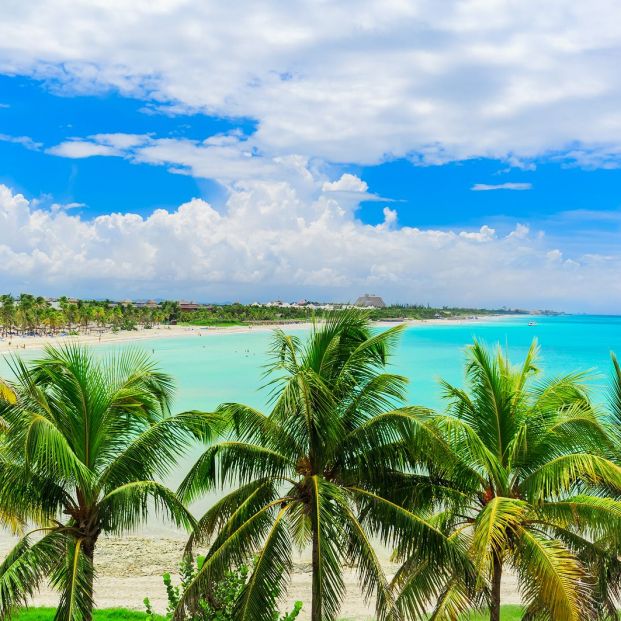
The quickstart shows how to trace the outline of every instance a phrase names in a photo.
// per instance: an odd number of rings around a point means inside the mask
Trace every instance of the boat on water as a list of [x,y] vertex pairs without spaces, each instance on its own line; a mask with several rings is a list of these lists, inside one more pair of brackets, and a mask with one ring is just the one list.
[[534,321],[530,321],[529,323],[528,321],[528,326],[535,326],[538,324]]

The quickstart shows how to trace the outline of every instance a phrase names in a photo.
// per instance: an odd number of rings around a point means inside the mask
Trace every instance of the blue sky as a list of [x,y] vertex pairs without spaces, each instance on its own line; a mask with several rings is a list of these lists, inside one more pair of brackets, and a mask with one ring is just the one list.
[[[166,167],[132,163],[122,158],[100,157],[69,159],[46,153],[47,149],[71,138],[106,133],[151,134],[159,138],[168,137],[202,140],[210,136],[238,130],[249,136],[257,129],[253,119],[216,117],[203,114],[168,114],[149,112],[151,101],[124,97],[116,92],[64,96],[58,86],[26,77],[0,75],[0,134],[13,137],[26,136],[39,146],[0,141],[0,181],[29,196],[57,203],[84,203],[83,215],[91,217],[117,210],[148,214],[157,208],[172,209],[196,196],[220,205],[226,198],[226,191],[214,180],[170,173]],[[503,160],[476,158],[439,165],[416,165],[406,158],[399,158],[373,166],[359,166],[331,162],[331,170],[355,173],[368,183],[370,191],[393,202],[363,201],[357,215],[363,222],[377,224],[383,220],[382,207],[388,204],[398,212],[400,224],[412,226],[456,227],[479,227],[483,221],[509,227],[515,221],[536,223],[563,212],[580,210],[618,214],[621,209],[621,169],[584,168],[574,164],[538,161],[532,170],[513,169]],[[500,185],[507,182],[531,184],[530,190],[472,191],[476,184]],[[572,236],[582,232],[586,221],[569,221],[559,234]],[[596,217],[588,225],[596,229],[610,226]]]
[[442,14],[430,2],[386,3],[381,10],[373,3],[337,2],[320,13],[304,1],[289,8],[269,1],[252,11],[209,4],[199,8],[174,0],[126,11],[122,3],[96,11],[85,1],[55,0],[47,4],[11,8],[0,32],[0,156],[0,260],[0,288],[13,291],[37,289],[49,294],[163,296],[213,300],[304,296],[347,300],[370,288],[391,300],[456,304],[507,305],[616,312],[621,295],[615,276],[621,264],[621,86],[614,59],[621,50],[616,5],[604,2],[601,10],[611,19],[595,20],[582,8],[552,10],[546,20],[532,20],[527,1],[519,10],[448,1]]

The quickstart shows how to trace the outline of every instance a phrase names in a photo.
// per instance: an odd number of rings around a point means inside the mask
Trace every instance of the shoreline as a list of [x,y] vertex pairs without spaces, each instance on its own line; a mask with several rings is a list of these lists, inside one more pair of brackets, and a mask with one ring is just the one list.
[[[14,336],[0,337],[0,355],[34,349],[40,349],[47,345],[60,345],[72,342],[91,345],[108,344],[123,344],[163,338],[236,334],[254,332],[270,332],[276,329],[290,330],[308,329],[313,325],[309,322],[285,322],[265,325],[254,324],[212,327],[206,326],[174,325],[159,325],[149,329],[141,328],[137,330],[69,335]],[[372,322],[375,327],[390,327],[404,323],[407,327],[440,326],[452,326],[470,324],[481,324],[516,318],[528,318],[528,315],[488,315],[474,318],[430,319],[413,319],[402,321],[384,321]]]

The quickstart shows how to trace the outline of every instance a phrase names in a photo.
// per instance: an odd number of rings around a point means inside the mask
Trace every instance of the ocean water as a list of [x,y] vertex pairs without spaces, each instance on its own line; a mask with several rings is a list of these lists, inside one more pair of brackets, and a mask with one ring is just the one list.
[[[540,364],[543,378],[578,370],[590,372],[589,383],[595,400],[604,404],[611,370],[610,351],[616,351],[621,359],[621,316],[575,316],[537,317],[535,326],[527,325],[534,318],[524,316],[455,325],[414,325],[405,330],[390,363],[391,370],[409,378],[408,403],[442,408],[438,379],[442,377],[455,384],[462,385],[465,349],[476,338],[490,345],[498,344],[507,349],[513,361],[519,364],[534,338],[541,348]],[[271,332],[250,331],[241,333],[192,335],[178,338],[164,338],[140,341],[136,346],[151,352],[163,370],[173,375],[178,386],[174,410],[200,409],[209,410],[226,401],[242,402],[258,408],[266,408],[268,392],[259,389],[265,382],[263,375],[271,338]],[[182,479],[189,465],[201,452],[197,446],[177,467],[168,483],[175,486]],[[97,346],[97,352],[106,353],[129,345],[102,345]],[[194,507],[198,514],[214,500],[209,496]],[[0,356],[0,376],[10,376],[6,360]],[[36,357],[37,352],[25,350],[25,358]],[[303,337],[306,331],[297,328],[290,331]],[[161,530],[151,523],[150,530]]]
[[[575,315],[554,317],[537,317],[535,326],[527,325],[534,318],[521,316],[484,322],[467,322],[457,325],[414,325],[406,329],[390,361],[390,370],[409,378],[409,402],[434,407],[442,407],[438,382],[441,377],[459,385],[463,383],[463,372],[466,347],[476,338],[490,345],[502,345],[515,363],[519,363],[533,340],[537,339],[541,349],[540,363],[543,378],[580,369],[591,373],[589,383],[597,399],[602,399],[611,372],[610,351],[616,351],[621,359],[621,316],[598,316]],[[224,401],[239,401],[262,409],[267,405],[267,392],[259,389],[265,382],[263,375],[271,338],[270,331],[250,331],[218,335],[205,332],[183,337],[140,340],[136,345],[103,344],[95,346],[98,352],[107,353],[119,348],[131,346],[142,348],[152,353],[161,368],[175,378],[177,389],[175,409],[211,409]],[[0,377],[10,377],[6,356],[0,356]],[[31,358],[38,356],[37,351],[25,350],[24,357]],[[306,330],[292,328],[290,332],[303,337]]]

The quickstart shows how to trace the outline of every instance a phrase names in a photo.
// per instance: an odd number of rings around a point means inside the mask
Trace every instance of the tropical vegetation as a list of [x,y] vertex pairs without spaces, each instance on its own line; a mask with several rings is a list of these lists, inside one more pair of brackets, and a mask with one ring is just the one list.
[[[618,564],[601,543],[617,547],[621,528],[621,468],[605,456],[615,450],[608,427],[592,405],[582,383],[583,376],[576,374],[535,382],[537,349],[534,343],[521,364],[513,367],[502,350],[490,351],[477,342],[468,351],[466,390],[442,382],[445,397],[449,404],[446,413],[429,413],[425,422],[435,431],[437,442],[425,461],[416,453],[411,461],[425,465],[424,475],[416,474],[410,484],[404,477],[402,503],[435,512],[428,518],[465,552],[469,561],[468,570],[443,571],[443,580],[432,584],[421,564],[420,549],[411,554],[397,548],[397,555],[405,560],[394,580],[402,610],[407,610],[421,602],[435,603],[434,618],[451,619],[474,605],[490,607],[490,621],[499,621],[501,599],[500,592],[503,569],[510,567],[517,576],[527,618],[577,620],[615,613],[612,599],[605,601],[594,592],[594,561],[599,558]],[[437,566],[428,570],[438,576]]]
[[114,303],[110,301],[78,300],[62,297],[53,303],[40,296],[22,294],[15,298],[9,294],[0,295],[0,334],[6,338],[25,334],[34,335],[56,335],[62,333],[70,333],[112,330],[135,330],[138,326],[149,328],[156,324],[167,322],[178,313],[178,305],[174,302],[167,302],[154,306],[138,306],[129,302],[121,303]]
[[33,523],[38,525],[24,535],[0,566],[0,611],[3,615],[26,602],[44,580],[61,592],[56,616],[58,620],[91,619],[93,604],[93,564],[97,541],[102,533],[120,535],[134,528],[146,519],[149,510],[160,512],[180,527],[191,529],[195,520],[175,494],[160,482],[194,439],[208,440],[219,425],[216,417],[193,412],[171,415],[169,411],[173,387],[172,378],[160,371],[145,353],[131,349],[101,360],[92,352],[76,344],[58,348],[47,347],[42,358],[28,365],[18,358],[11,360],[15,379],[11,384],[12,398],[0,400],[0,417],[6,425],[0,456],[0,506],[24,524]]
[[[62,333],[86,333],[150,328],[160,324],[182,323],[202,326],[265,323],[304,322],[327,316],[330,311],[312,304],[302,305],[217,304],[189,305],[170,300],[144,302],[74,299],[65,296],[52,300],[22,292],[17,298],[10,294],[0,295],[0,336],[7,337],[25,335],[56,335]],[[514,313],[518,311],[442,307],[434,308],[427,305],[395,305],[380,309],[369,310],[369,318],[376,321],[389,320],[444,318],[480,315]]]
[[[250,575],[250,564],[244,564],[226,572],[222,579],[215,584],[210,585],[209,589],[201,594],[191,616],[191,621],[235,621],[237,612]],[[175,584],[170,573],[165,573],[162,577],[167,597],[166,620],[172,619],[188,586],[193,580],[205,561],[205,556],[198,555],[195,562],[190,556],[185,556],[179,567],[179,583]],[[277,609],[278,588],[276,584],[263,604],[271,613],[271,621],[295,621],[303,606],[302,602],[296,602],[290,612],[280,614]],[[154,611],[150,600],[147,596],[143,601],[146,611],[146,621],[156,621],[158,616]]]
[[199,521],[189,543],[213,540],[200,570],[186,588],[177,615],[182,616],[184,607],[194,605],[198,594],[220,579],[231,564],[238,564],[259,548],[259,555],[239,606],[239,619],[257,621],[270,618],[263,604],[275,584],[284,586],[291,570],[293,548],[311,548],[312,580],[311,620],[324,621],[336,619],[344,592],[343,567],[356,564],[365,597],[376,596],[378,620],[393,617],[395,597],[373,546],[374,537],[389,545],[423,544],[429,560],[452,556],[451,546],[442,532],[419,515],[386,498],[387,475],[405,466],[407,444],[401,441],[400,430],[410,425],[411,413],[402,407],[407,379],[386,371],[389,354],[403,326],[372,333],[366,315],[355,312],[333,313],[324,324],[315,325],[306,343],[281,331],[275,331],[268,386],[271,391],[271,411],[265,414],[243,404],[225,403],[218,411],[230,421],[231,437],[209,447],[192,468],[180,487],[180,496],[188,503],[207,491],[233,484],[237,488],[217,502]]
[[[168,619],[278,620],[277,601],[285,594],[296,549],[310,551],[313,593],[308,607],[313,621],[337,620],[344,593],[343,567],[355,567],[364,597],[375,603],[377,620],[425,619],[501,618],[501,585],[508,571],[518,578],[524,609],[502,612],[526,620],[616,619],[621,583],[621,367],[613,356],[613,379],[607,409],[591,402],[586,375],[576,373],[547,379],[540,374],[535,343],[516,366],[504,351],[475,342],[467,351],[464,388],[442,381],[446,410],[436,411],[405,403],[407,380],[389,369],[390,356],[402,329],[373,330],[367,313],[344,309],[316,322],[306,340],[275,330],[265,381],[269,407],[266,413],[236,402],[223,403],[214,413],[170,413],[173,383],[147,355],[131,349],[108,358],[76,345],[47,349],[41,358],[30,363],[12,359],[13,379],[0,383],[0,520],[14,530],[30,529],[0,566],[0,618],[25,605],[40,583],[47,581],[62,593],[55,619],[91,621],[93,613],[93,565],[98,537],[103,533],[122,534],[143,522],[151,511],[159,511],[190,532],[178,586],[170,575],[163,577],[169,598]],[[206,446],[175,494],[161,483],[180,457],[196,441]],[[186,508],[195,500],[216,490],[221,498],[198,520]],[[390,580],[380,562],[378,545],[391,550],[400,570]],[[193,558],[198,546],[207,546],[204,556]],[[283,619],[296,618],[297,607]]]

